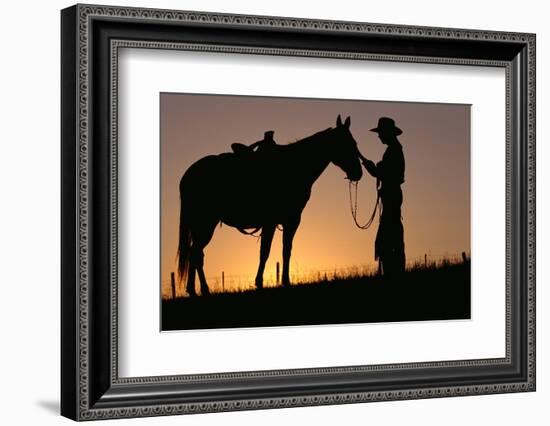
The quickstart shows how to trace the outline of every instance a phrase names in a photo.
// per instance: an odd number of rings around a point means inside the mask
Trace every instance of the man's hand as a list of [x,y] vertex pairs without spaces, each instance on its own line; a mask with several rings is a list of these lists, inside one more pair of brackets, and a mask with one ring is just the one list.
[[362,158],[361,162],[369,174],[374,177],[378,178],[378,172],[377,167],[374,162],[365,158]]
[[365,158],[364,158],[361,160],[363,165],[367,170],[371,170],[375,169],[375,165],[374,162]]

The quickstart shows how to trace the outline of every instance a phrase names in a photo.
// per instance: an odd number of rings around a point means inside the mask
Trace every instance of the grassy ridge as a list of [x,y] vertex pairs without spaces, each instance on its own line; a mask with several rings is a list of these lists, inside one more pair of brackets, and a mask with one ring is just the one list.
[[162,301],[162,330],[172,330],[327,324],[437,320],[470,319],[470,263],[454,264],[446,263],[426,268],[418,267],[408,271],[397,280],[388,280],[378,276],[353,277],[322,280],[317,283],[294,285],[288,288],[278,287],[227,293],[215,293],[208,297],[182,298]]

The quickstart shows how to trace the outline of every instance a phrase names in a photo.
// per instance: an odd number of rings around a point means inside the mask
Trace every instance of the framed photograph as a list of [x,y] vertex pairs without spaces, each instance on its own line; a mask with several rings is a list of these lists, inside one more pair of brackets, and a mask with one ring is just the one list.
[[115,7],[77,5],[61,11],[62,83],[62,368],[61,413],[69,419],[84,420],[514,392],[535,391],[535,35],[502,32]]

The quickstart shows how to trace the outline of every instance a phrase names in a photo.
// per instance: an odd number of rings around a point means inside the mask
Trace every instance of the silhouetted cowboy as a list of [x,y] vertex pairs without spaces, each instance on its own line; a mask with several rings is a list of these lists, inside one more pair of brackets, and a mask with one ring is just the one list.
[[276,143],[273,137],[274,131],[271,130],[264,133],[264,138],[250,145],[246,145],[241,143],[232,143],[231,147],[234,153],[239,154],[248,154],[254,152],[267,152],[276,145]]
[[405,270],[404,232],[401,217],[401,207],[403,199],[401,185],[404,181],[405,162],[402,147],[397,137],[403,133],[395,124],[393,119],[386,117],[381,117],[378,122],[378,126],[370,131],[377,133],[381,142],[387,146],[381,161],[376,164],[362,156],[362,162],[367,171],[377,179],[378,194],[382,210],[375,243],[375,257],[379,262],[384,275],[397,275]]

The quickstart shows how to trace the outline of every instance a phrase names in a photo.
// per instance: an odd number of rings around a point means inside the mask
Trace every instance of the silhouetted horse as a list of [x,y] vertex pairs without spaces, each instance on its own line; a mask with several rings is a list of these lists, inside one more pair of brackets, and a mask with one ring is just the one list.
[[195,284],[195,271],[199,275],[201,294],[206,295],[209,291],[203,268],[204,248],[210,242],[217,224],[221,222],[241,230],[252,229],[261,230],[260,260],[255,282],[258,288],[263,287],[263,273],[268,258],[275,229],[280,224],[283,228],[283,260],[282,285],[290,285],[289,266],[293,239],[300,222],[302,212],[310,197],[312,185],[331,162],[343,170],[351,181],[357,181],[363,176],[356,143],[350,131],[350,116],[343,123],[338,115],[336,127],[327,129],[291,144],[274,146],[268,153],[251,153],[247,155],[228,153],[204,157],[190,166],[181,179],[179,188],[181,202],[178,259],[178,273],[181,280],[187,279],[187,292],[192,296],[196,295]]

